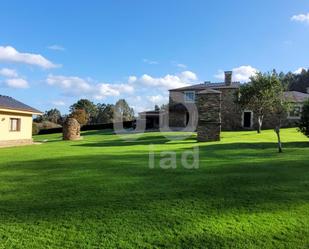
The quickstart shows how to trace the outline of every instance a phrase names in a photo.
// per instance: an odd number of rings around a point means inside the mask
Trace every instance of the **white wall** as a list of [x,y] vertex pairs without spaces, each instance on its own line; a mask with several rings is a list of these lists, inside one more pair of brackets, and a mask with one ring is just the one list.
[[[8,112],[0,111],[0,141],[17,140],[32,139],[32,114],[24,114],[20,113]],[[20,127],[20,131],[10,131],[10,118],[16,118],[21,119]]]

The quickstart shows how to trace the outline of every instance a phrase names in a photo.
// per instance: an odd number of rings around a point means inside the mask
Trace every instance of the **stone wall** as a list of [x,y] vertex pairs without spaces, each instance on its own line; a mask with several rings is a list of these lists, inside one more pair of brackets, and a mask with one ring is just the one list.
[[182,128],[186,126],[186,112],[184,111],[176,111],[172,109],[169,112],[169,127],[177,127]]
[[240,108],[234,103],[235,97],[236,92],[237,93],[238,89],[236,88],[224,88],[220,89],[215,89],[218,90],[222,93],[221,96],[222,101],[221,108],[221,124],[222,130],[227,131],[238,130],[242,129],[242,123],[241,125],[242,117],[242,112]]
[[9,147],[18,146],[29,145],[33,144],[33,140],[31,139],[20,139],[18,140],[10,140],[0,141],[0,148],[3,147]]
[[[221,129],[225,131],[233,131],[238,130],[249,129],[247,128],[243,128],[243,119],[242,121],[243,110],[234,102],[236,94],[237,94],[239,88],[225,87],[227,88],[222,87],[218,88],[211,88],[221,92]],[[169,121],[170,127],[185,127],[186,123],[186,109],[177,108],[175,109],[171,108],[169,114]],[[273,129],[277,122],[275,114],[267,113],[264,118],[262,129]],[[170,106],[174,106],[178,103],[182,103],[184,100],[184,96],[183,92],[179,91],[170,91]],[[298,123],[298,120],[292,120],[285,118],[282,123],[282,127],[296,127]],[[253,120],[252,129],[257,129],[258,124],[257,119],[257,115],[253,112]],[[203,111],[199,111],[199,115],[203,115]],[[196,91],[197,97],[200,92]]]
[[207,90],[199,93],[197,99],[197,106],[199,115],[198,119],[197,136],[197,140],[201,142],[216,141],[220,141],[221,125],[221,92],[212,90]]

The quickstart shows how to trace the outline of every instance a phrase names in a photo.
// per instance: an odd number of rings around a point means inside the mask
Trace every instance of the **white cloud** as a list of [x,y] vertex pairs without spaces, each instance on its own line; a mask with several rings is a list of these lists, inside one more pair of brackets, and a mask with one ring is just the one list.
[[4,68],[0,69],[0,75],[8,78],[14,78],[18,77],[18,75],[16,71],[17,70],[7,68]]
[[157,61],[147,59],[143,59],[143,62],[147,64],[154,65],[156,65],[160,63]]
[[197,80],[198,79],[196,74],[190,71],[183,71],[185,72],[181,72],[180,75],[180,79],[186,82],[192,82]]
[[84,92],[85,93],[91,90],[91,86],[90,85],[87,81],[83,79],[78,77],[72,76],[53,75],[48,75],[47,80],[46,80],[48,84],[53,86],[57,86],[64,90],[69,92],[73,95],[78,95]]
[[135,76],[130,76],[129,81],[132,83],[137,84],[141,84],[150,87],[158,87],[166,90],[167,89],[177,88],[185,86],[192,84],[196,82],[198,78],[197,78],[196,74],[190,71],[184,71],[179,74],[173,75],[169,74],[163,77],[156,78],[146,74],[142,75],[139,79]]
[[24,53],[19,52],[14,48],[10,46],[0,46],[0,61],[10,62],[21,63],[38,66],[45,69],[49,69],[54,68],[60,66],[54,64],[50,61],[45,58],[41,55],[40,54]]
[[161,106],[160,105],[168,103],[168,96],[160,95],[156,95],[152,96],[147,96],[147,98],[153,105],[157,105]]
[[137,77],[135,76],[129,76],[128,81],[129,83],[133,83],[137,81]]
[[292,73],[297,74],[301,74],[303,70],[308,70],[306,68],[302,67],[299,68]]
[[66,50],[65,49],[63,46],[57,45],[56,44],[54,45],[48,46],[47,48],[51,50],[62,51]]
[[176,66],[183,69],[187,68],[187,65],[179,63],[176,65]]
[[309,13],[305,14],[301,14],[292,16],[291,19],[293,21],[304,23],[309,24]]
[[21,78],[13,78],[9,79],[7,79],[3,82],[9,87],[16,88],[28,88],[29,86],[28,82],[25,80]]
[[[249,65],[245,66],[242,66],[232,69],[233,73],[233,81],[245,82],[249,81],[250,77],[256,74],[258,71],[257,69]],[[222,80],[224,80],[224,72],[223,70],[219,70],[218,74],[215,75],[215,78]]]
[[46,82],[50,85],[60,87],[66,95],[77,96],[89,96],[96,99],[103,99],[109,96],[118,96],[122,93],[132,93],[135,89],[129,84],[120,84],[98,83],[94,84],[89,80],[74,76],[50,75],[46,78]]
[[65,106],[66,104],[64,101],[60,100],[53,100],[55,101],[51,101],[51,105],[52,104],[56,106]]
[[[46,81],[48,85],[57,87],[62,90],[62,93],[67,96],[84,97],[100,100],[110,97],[125,98],[131,106],[137,112],[153,109],[155,104],[160,105],[168,103],[168,93],[167,89],[175,88],[191,84],[196,83],[197,79],[196,74],[190,71],[185,71],[178,74],[171,75],[169,74],[163,77],[156,78],[149,75],[145,74],[140,77],[132,76],[128,77],[127,81],[123,83],[112,84],[110,83],[99,83],[93,80],[74,76],[52,75],[53,74],[48,75]],[[55,105],[60,103],[54,102]]]

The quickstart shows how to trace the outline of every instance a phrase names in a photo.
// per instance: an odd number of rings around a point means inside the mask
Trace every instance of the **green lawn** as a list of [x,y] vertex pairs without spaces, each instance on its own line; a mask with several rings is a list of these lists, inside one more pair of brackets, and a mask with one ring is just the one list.
[[[196,143],[194,137],[171,142],[159,133],[146,133],[136,141],[126,142],[111,133],[94,131],[84,132],[84,140],[76,142],[62,142],[59,134],[35,137],[36,141],[49,140],[43,144],[16,148],[0,148],[0,248],[266,248],[309,248],[309,140],[293,129],[283,129],[282,134],[284,154],[277,153],[275,132],[265,131],[259,135],[254,132],[224,132],[222,141],[213,143]],[[176,169],[161,169],[158,165],[153,169],[148,168],[148,151],[150,142],[154,145],[157,160],[161,151],[175,151],[179,154],[199,144],[200,160],[199,168],[191,170],[181,167],[179,161]]]

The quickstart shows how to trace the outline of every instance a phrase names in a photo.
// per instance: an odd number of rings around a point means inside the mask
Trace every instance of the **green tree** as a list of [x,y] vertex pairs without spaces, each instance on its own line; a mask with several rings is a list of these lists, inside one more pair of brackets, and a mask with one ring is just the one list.
[[309,85],[309,70],[303,69],[301,73],[297,74],[287,73],[284,80],[287,82],[288,82],[290,92],[291,91],[297,91],[305,93],[308,91]]
[[46,121],[52,122],[57,124],[61,124],[62,120],[62,117],[60,111],[58,109],[54,108],[55,109],[51,109],[47,111],[41,116],[39,116],[34,119],[34,121],[40,123]]
[[309,100],[307,100],[304,104],[302,110],[301,118],[299,126],[299,130],[305,135],[308,137],[309,137]]
[[155,111],[160,111],[160,107],[157,105],[155,105],[154,108]]
[[93,123],[95,122],[97,115],[97,106],[91,101],[87,99],[81,99],[77,101],[77,102],[70,106],[70,112],[72,113],[76,110],[85,110],[85,111],[88,116],[88,122]]
[[168,111],[169,107],[169,105],[167,104],[162,104],[160,108],[161,111]]
[[82,126],[88,123],[89,119],[89,117],[85,110],[83,109],[76,109],[70,114],[70,118],[71,117],[77,120],[81,126]]
[[250,78],[251,82],[243,85],[240,87],[236,102],[244,109],[245,108],[249,109],[253,111],[257,117],[258,121],[258,125],[257,132],[260,133],[262,127],[264,115],[268,112],[272,112],[277,109],[279,105],[283,100],[283,87],[278,75],[275,71],[271,73],[258,73],[254,76]]
[[112,123],[113,121],[113,115],[114,105],[110,104],[97,104],[97,109],[98,111],[96,121],[98,123]]
[[117,101],[114,108],[114,113],[117,114],[118,117],[122,117],[122,120],[125,121],[129,121],[134,120],[134,112],[133,108],[131,108],[128,104],[125,99],[121,99]]

